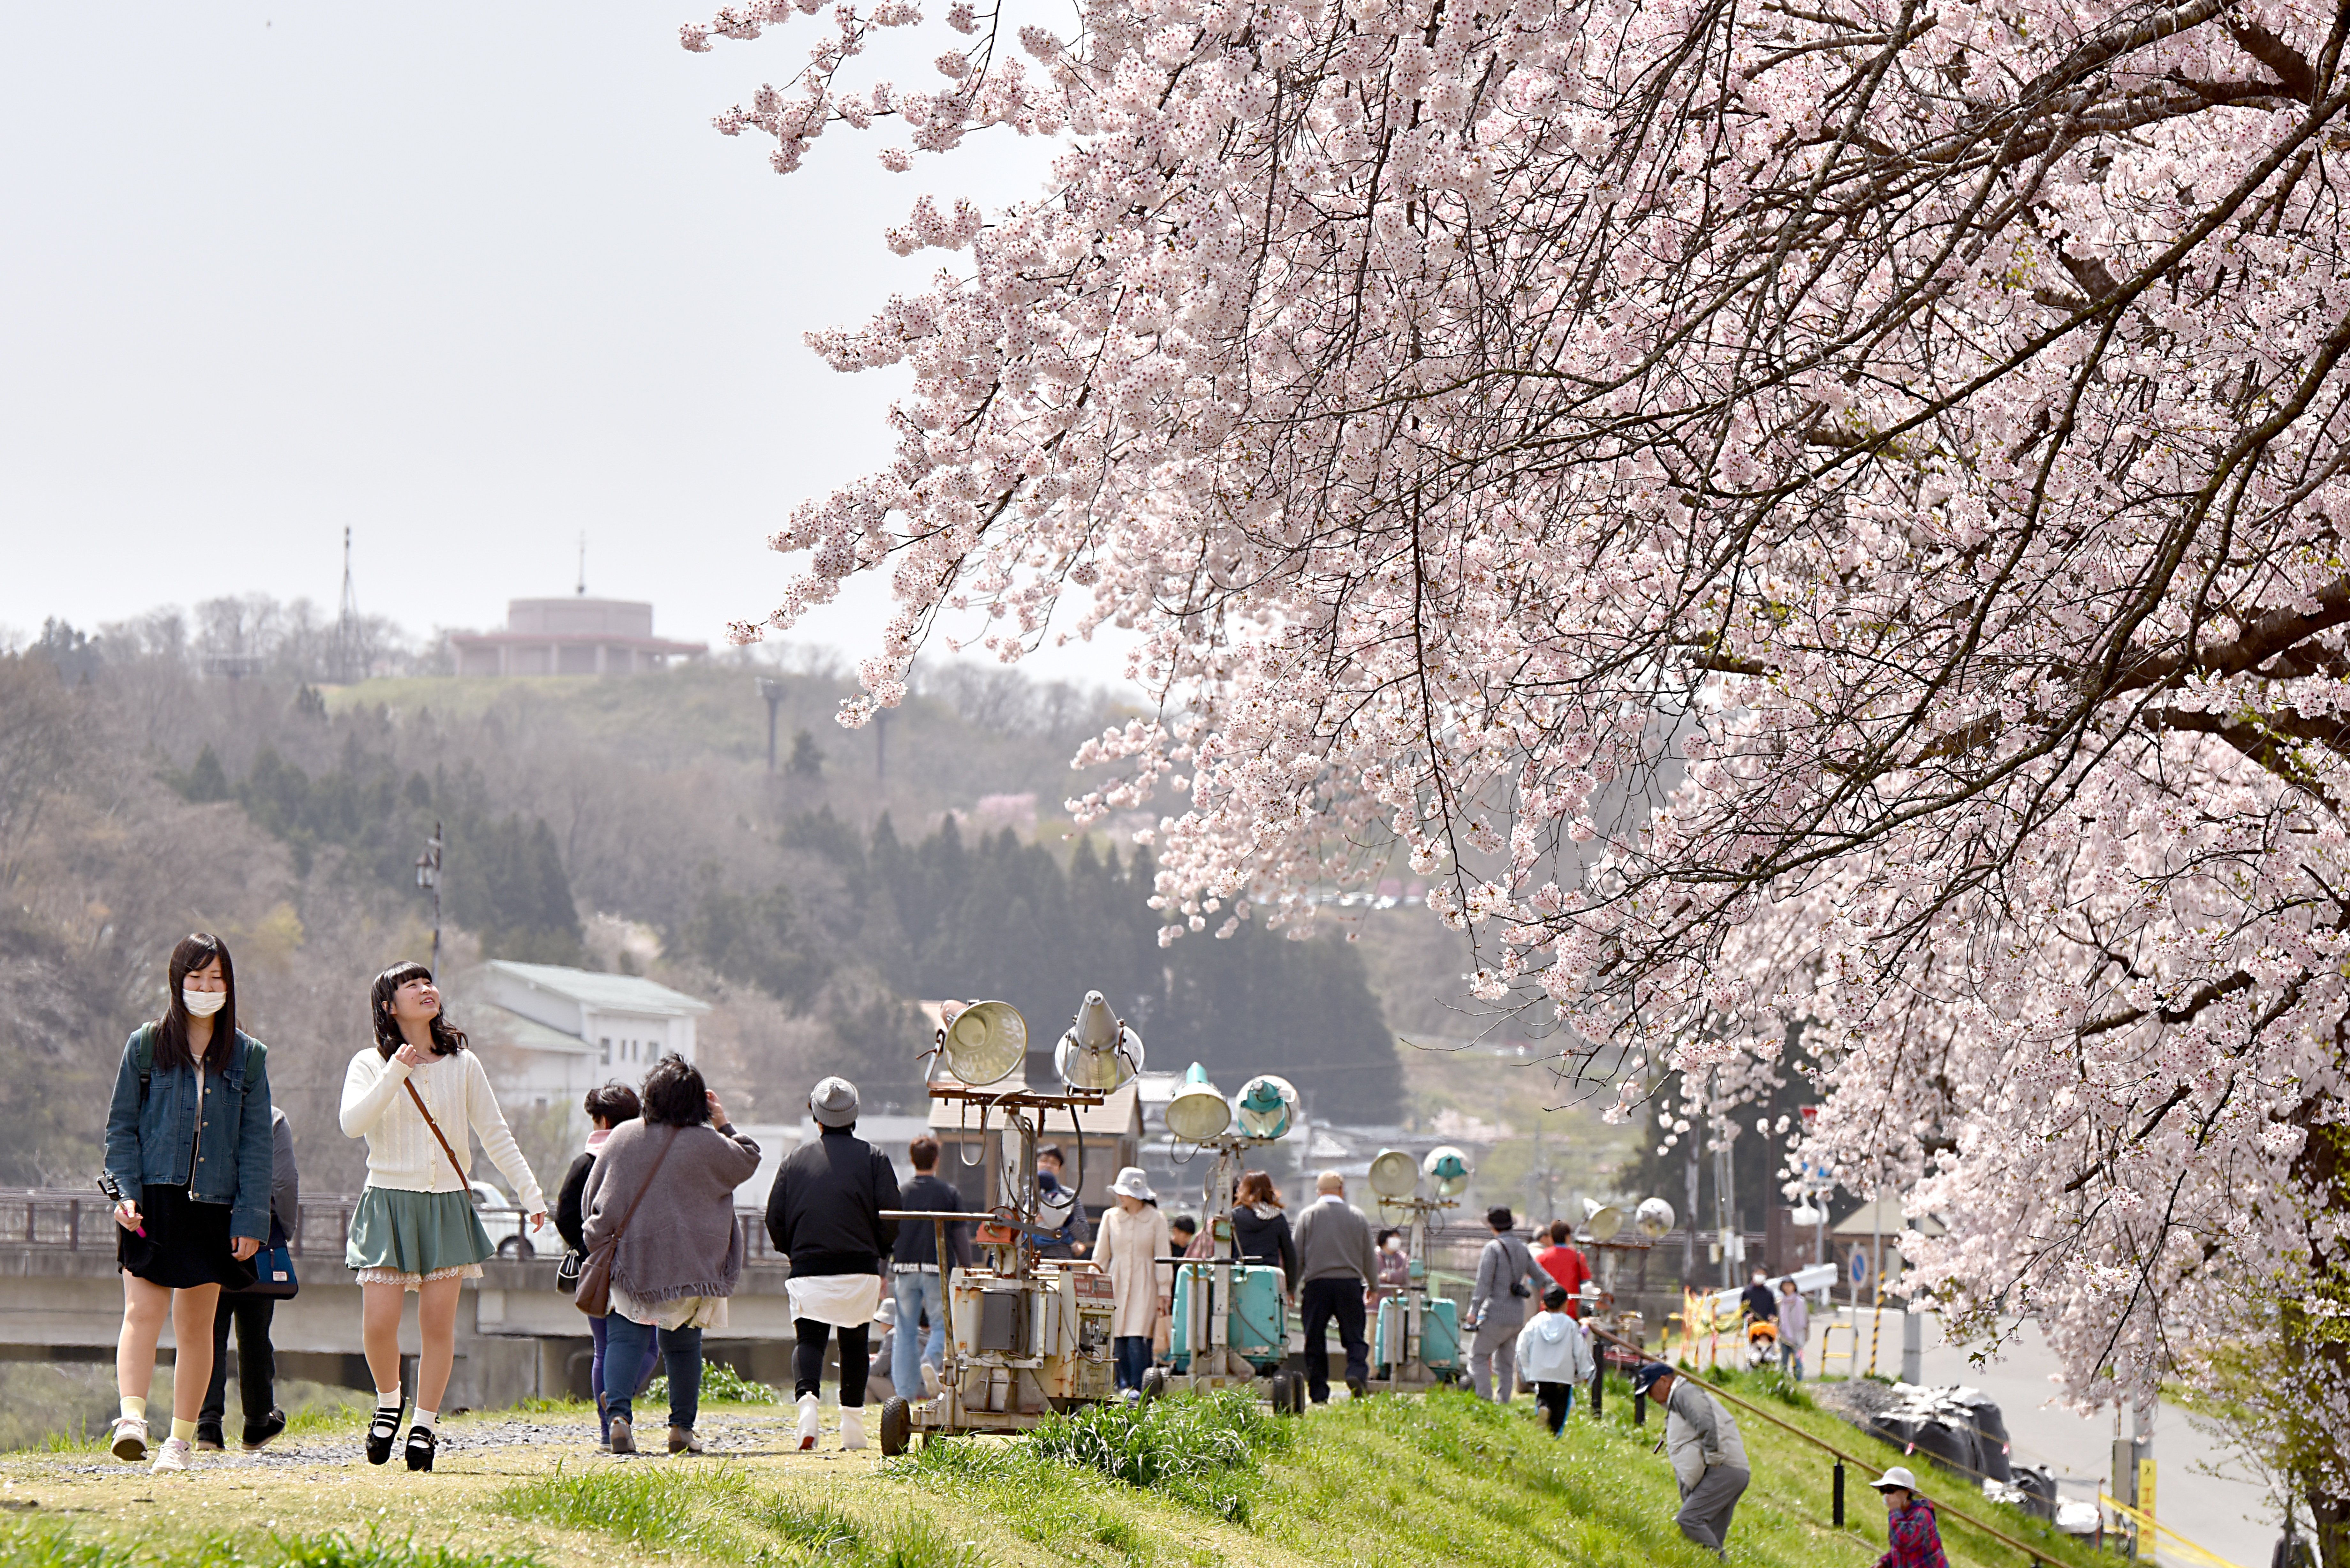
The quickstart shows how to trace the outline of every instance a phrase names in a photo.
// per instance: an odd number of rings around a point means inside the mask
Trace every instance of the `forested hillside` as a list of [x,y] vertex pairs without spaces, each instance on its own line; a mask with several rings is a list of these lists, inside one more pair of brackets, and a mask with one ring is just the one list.
[[[790,1116],[817,1073],[847,1071],[882,1105],[919,1096],[919,997],[1002,995],[1042,1033],[1058,1032],[1086,988],[1101,988],[1146,1036],[1153,1066],[1203,1060],[1223,1078],[1270,1066],[1292,1073],[1319,1115],[1367,1121],[1394,1116],[1399,1082],[1393,1040],[1358,950],[1332,937],[1295,943],[1245,924],[1233,939],[1159,942],[1149,854],[1130,843],[1139,813],[1090,836],[1074,833],[1059,804],[1085,785],[1066,762],[1080,738],[1118,717],[1097,695],[956,666],[933,671],[882,725],[849,733],[828,722],[848,683],[819,660],[782,667],[723,659],[633,679],[506,680],[418,676],[326,688],[266,661],[234,679],[213,673],[162,616],[89,636],[59,626],[0,665],[0,1099],[16,1134],[0,1152],[0,1183],[86,1182],[120,1041],[158,1006],[161,960],[172,939],[197,925],[224,933],[238,958],[242,1018],[272,1049],[274,1089],[301,1130],[305,1177],[321,1191],[357,1183],[361,1152],[332,1126],[344,1063],[365,1041],[364,987],[383,963],[429,950],[431,909],[412,867],[437,824],[444,837],[445,971],[494,956],[641,971],[714,1002],[702,1033],[706,1058],[754,1116]],[[778,767],[769,774],[761,678],[777,683]]]

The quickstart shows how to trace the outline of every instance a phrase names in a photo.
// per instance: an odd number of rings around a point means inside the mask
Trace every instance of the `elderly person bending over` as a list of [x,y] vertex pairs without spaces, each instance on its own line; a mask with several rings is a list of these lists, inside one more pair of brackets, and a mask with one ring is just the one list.
[[669,1377],[669,1452],[702,1453],[703,1446],[693,1431],[701,1377],[702,1331],[726,1324],[726,1303],[741,1276],[744,1248],[733,1217],[733,1192],[758,1168],[759,1150],[754,1141],[735,1133],[725,1109],[694,1066],[672,1053],[656,1063],[644,1082],[639,1119],[613,1127],[587,1178],[583,1238],[590,1253],[616,1235],[602,1390],[614,1454],[636,1453],[632,1404],[642,1355],[656,1335]]
[[1699,1385],[1662,1363],[1648,1363],[1634,1375],[1633,1392],[1664,1403],[1668,1417],[1666,1442],[1683,1501],[1675,1521],[1688,1540],[1721,1556],[1738,1500],[1749,1484],[1751,1474],[1740,1430],[1727,1409]]

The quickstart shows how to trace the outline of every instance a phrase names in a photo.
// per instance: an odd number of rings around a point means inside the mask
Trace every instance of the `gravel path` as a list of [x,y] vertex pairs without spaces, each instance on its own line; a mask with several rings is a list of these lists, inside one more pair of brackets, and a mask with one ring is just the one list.
[[[513,1418],[481,1420],[459,1417],[440,1428],[440,1459],[517,1449],[588,1458],[604,1452],[596,1441],[592,1418],[549,1421]],[[365,1467],[364,1445],[357,1433],[348,1438],[281,1439],[255,1454],[234,1449],[197,1456],[198,1468],[265,1470],[338,1466]],[[729,1413],[706,1417],[696,1425],[710,1458],[790,1452],[793,1421],[787,1417]],[[57,1464],[56,1470],[69,1474],[118,1475],[131,1472],[135,1467],[107,1458]],[[640,1440],[651,1449],[650,1457],[665,1457],[666,1426],[649,1428]],[[402,1468],[397,1446],[388,1469]]]

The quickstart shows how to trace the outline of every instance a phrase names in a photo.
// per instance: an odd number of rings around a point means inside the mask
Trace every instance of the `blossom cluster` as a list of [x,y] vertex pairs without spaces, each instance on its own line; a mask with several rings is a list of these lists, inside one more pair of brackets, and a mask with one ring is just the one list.
[[1070,805],[1081,819],[1179,795],[1154,830],[1168,940],[1248,919],[1304,931],[1323,892],[1407,857],[1439,918],[1479,939],[1475,992],[1663,1070],[1770,1061],[1799,1022],[1825,1064],[1815,1152],[1859,1185],[1882,1168],[1956,1222],[1921,1274],[1960,1313],[2026,1310],[2050,1326],[2079,1399],[2144,1391],[2299,1271],[2337,1268],[2346,1241],[2309,1151],[2342,1111],[2350,745],[2350,421],[2341,38],[2306,0],[1085,0],[1071,36],[1026,28],[959,5],[934,92],[847,80],[871,28],[920,24],[911,5],[799,0],[733,8],[685,34],[689,47],[828,14],[806,70],[720,124],[772,137],[787,171],[828,129],[907,128],[889,168],[992,130],[1058,139],[1048,190],[996,216],[923,197],[890,244],[970,253],[969,269],[811,344],[835,369],[910,368],[889,468],[795,510],[770,543],[805,564],[781,605],[735,634],[787,627],[858,573],[888,573],[897,598],[845,721],[902,697],[909,661],[945,618],[1004,660],[1112,623],[1139,634],[1130,670],[1162,712],[1097,736],[1076,760],[1123,771]]

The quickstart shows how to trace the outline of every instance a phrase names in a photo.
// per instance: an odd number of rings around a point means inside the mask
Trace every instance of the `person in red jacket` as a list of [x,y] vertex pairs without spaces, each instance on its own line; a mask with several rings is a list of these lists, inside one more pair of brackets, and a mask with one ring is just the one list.
[[1915,1477],[1907,1467],[1896,1466],[1886,1470],[1871,1486],[1884,1495],[1887,1505],[1889,1549],[1877,1561],[1876,1568],[1948,1568],[1931,1504],[1917,1493]]
[[1583,1288],[1591,1276],[1588,1265],[1581,1252],[1569,1244],[1572,1230],[1565,1220],[1553,1220],[1548,1230],[1549,1246],[1536,1255],[1536,1262],[1568,1294],[1567,1313],[1579,1319]]

